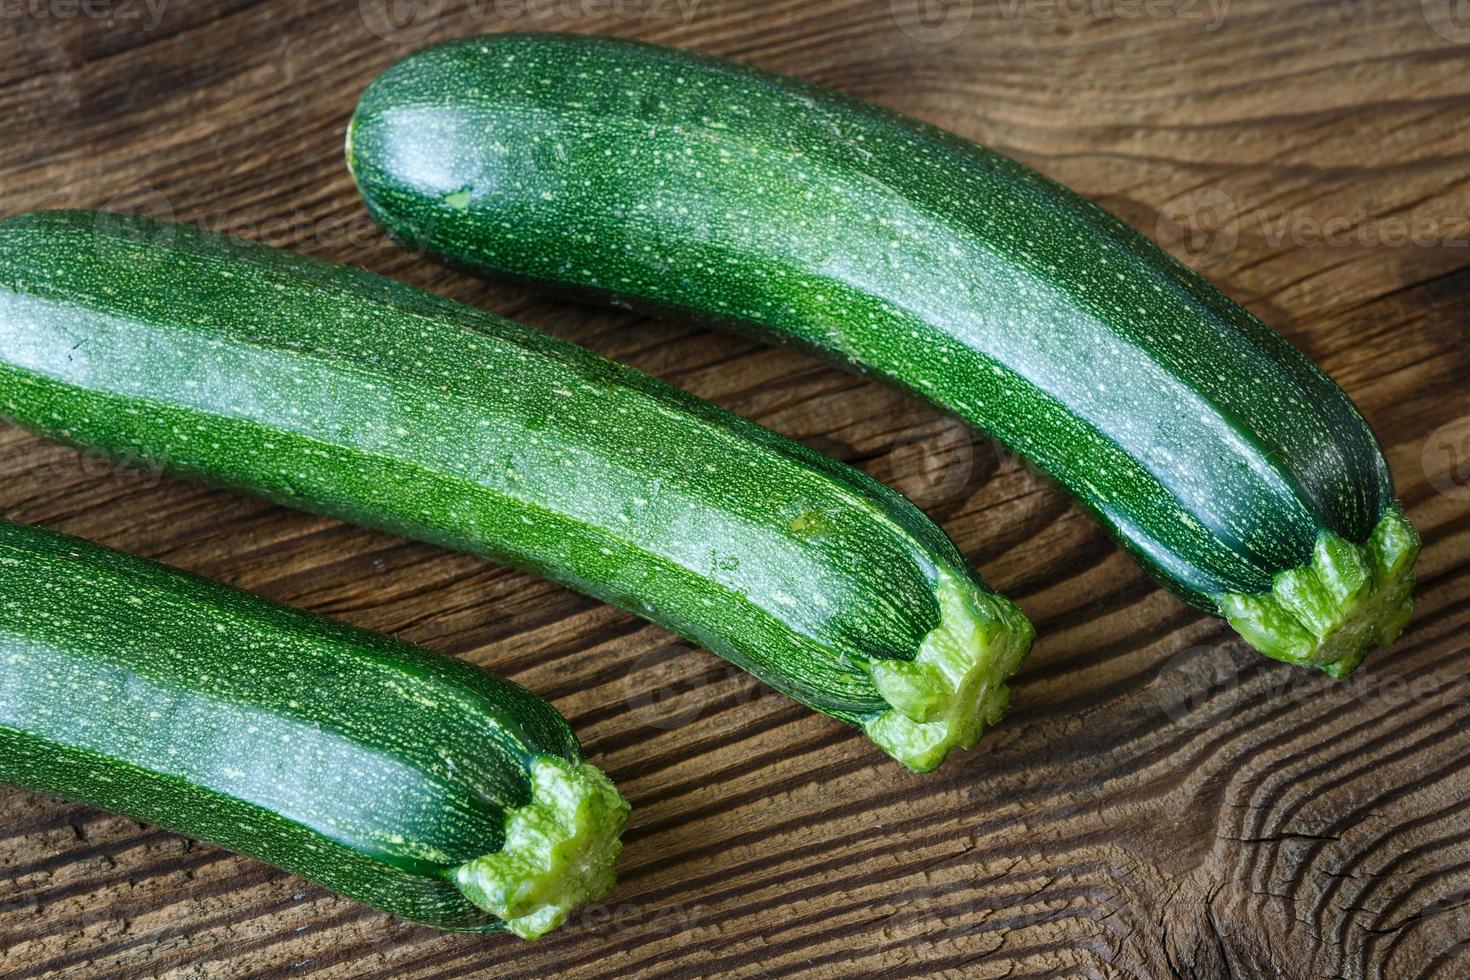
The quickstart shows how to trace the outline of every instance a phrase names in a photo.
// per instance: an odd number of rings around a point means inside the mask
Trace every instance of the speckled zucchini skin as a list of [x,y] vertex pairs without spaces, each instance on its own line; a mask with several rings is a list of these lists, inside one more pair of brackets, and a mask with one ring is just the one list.
[[[1351,402],[1320,370],[1261,322],[1116,218],[1026,167],[947,132],[795,80],[689,52],[597,37],[509,34],[462,40],[418,52],[388,69],[364,94],[351,125],[347,158],[370,211],[390,232],[456,264],[537,284],[554,292],[762,332],[897,384],[999,438],[1063,483],[1161,581],[1201,609],[1222,614],[1270,655],[1343,674],[1359,661],[1366,644],[1391,640],[1407,617],[1417,539],[1401,514],[1379,444]],[[1317,580],[1315,553],[1354,548],[1352,586],[1335,592]],[[1379,528],[1392,576],[1373,580],[1370,539]]]
[[944,533],[899,494],[843,464],[623,365],[497,317],[367,273],[178,225],[88,212],[43,212],[0,221],[0,414],[61,441],[92,448],[529,569],[661,623],[734,661],[807,705],[859,726],[910,767],[933,768],[952,745],[968,747],[1005,704],[1005,680],[1030,646],[1031,628],[1010,603],[990,592]]
[[[161,565],[38,528],[0,522],[0,780],[122,813],[265,860],[399,916],[445,929],[539,934],[561,922],[571,907],[606,893],[628,809],[607,779],[585,762],[576,739],[556,709],[525,690],[467,664],[280,605]],[[510,923],[467,898],[466,875],[481,890],[489,879],[536,893],[533,901],[501,906],[515,917]],[[515,839],[527,820],[546,826],[561,853]],[[568,794],[545,792],[548,775]]]

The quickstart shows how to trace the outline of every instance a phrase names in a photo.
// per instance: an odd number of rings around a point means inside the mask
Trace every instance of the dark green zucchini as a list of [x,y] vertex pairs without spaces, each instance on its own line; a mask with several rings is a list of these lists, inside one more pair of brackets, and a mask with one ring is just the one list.
[[693,53],[606,38],[507,33],[425,49],[392,66],[364,93],[349,130],[348,161],[370,212],[392,234],[456,264],[569,295],[765,333],[907,388],[932,404],[993,434],[1064,484],[1163,583],[1197,607],[1223,615],[1251,644],[1272,657],[1345,675],[1374,643],[1389,644],[1409,617],[1417,537],[1401,511],[1378,442],[1345,393],[1282,338],[1121,221],[1026,167],[947,132],[795,80]]
[[608,892],[629,809],[609,780],[585,760],[570,727],[551,705],[519,687],[465,663],[271,602],[175,569],[39,528],[0,522],[0,781],[104,808],[267,861],[391,913],[439,928],[483,932],[505,929],[532,939],[561,924],[571,910]]
[[990,592],[945,534],[900,495],[845,465],[622,365],[519,325],[381,277],[179,225],[87,212],[43,212],[0,221],[0,414],[53,438],[527,568],[652,619],[728,658],[809,706],[861,727],[884,749],[912,768],[932,769],[954,745],[969,747],[1005,708],[1007,679],[1030,648],[1031,627],[1009,602]]

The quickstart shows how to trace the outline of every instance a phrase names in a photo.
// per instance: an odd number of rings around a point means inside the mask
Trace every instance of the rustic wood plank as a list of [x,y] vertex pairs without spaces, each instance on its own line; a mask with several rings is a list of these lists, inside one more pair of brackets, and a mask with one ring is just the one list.
[[[781,975],[1460,977],[1470,972],[1470,695],[1470,342],[1470,29],[1451,0],[1340,3],[1335,0],[953,0],[916,20],[922,0],[447,1],[401,4],[392,30],[386,0],[321,5],[298,0],[111,0],[90,6],[0,1],[0,207],[7,213],[54,205],[143,210],[362,265],[510,315],[628,361],[864,467],[913,494],[1038,625],[1042,637],[1017,682],[1013,714],[979,748],[927,778],[904,773],[843,726],[812,715],[654,627],[548,584],[465,557],[97,460],[0,427],[0,514],[80,534],[485,664],[553,698],[636,807],[619,887],[542,943],[445,935],[392,920],[264,866],[130,821],[26,793],[0,789],[0,972],[7,976],[429,977],[474,972],[515,977]],[[1348,389],[1382,436],[1404,499],[1425,540],[1416,619],[1390,655],[1377,654],[1346,684],[1271,665],[1152,585],[1049,483],[898,395],[784,351],[675,325],[533,299],[426,265],[396,251],[369,224],[340,161],[343,130],[358,91],[389,62],[428,40],[501,29],[574,29],[669,42],[754,61],[911,113],[1007,151],[1077,188],[1162,240],[1299,344]]]

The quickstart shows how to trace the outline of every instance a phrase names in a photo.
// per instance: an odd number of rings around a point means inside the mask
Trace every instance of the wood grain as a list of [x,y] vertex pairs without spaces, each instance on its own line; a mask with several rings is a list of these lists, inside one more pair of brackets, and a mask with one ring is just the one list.
[[[807,712],[655,628],[554,586],[463,556],[84,457],[0,427],[0,515],[79,534],[484,664],[552,697],[635,806],[619,888],[542,943],[446,935],[400,923],[259,864],[118,817],[0,789],[0,972],[7,976],[391,977],[718,976],[1462,977],[1470,974],[1470,641],[1470,29],[1451,0],[950,0],[768,0],[523,0],[310,3],[305,0],[0,0],[0,210],[64,206],[143,210],[393,274],[588,344],[854,462],[911,493],[1037,624],[1041,639],[1018,680],[1012,715],[978,747],[927,778],[904,773],[853,731]],[[429,40],[510,28],[609,32],[739,57],[908,112],[1004,150],[1091,196],[1167,244],[1301,346],[1349,391],[1379,432],[1424,545],[1416,617],[1402,639],[1343,684],[1271,664],[1154,587],[1048,482],[894,393],[786,352],[675,325],[533,299],[432,267],[394,250],[368,223],[341,162],[341,138],[357,92],[388,63]]]

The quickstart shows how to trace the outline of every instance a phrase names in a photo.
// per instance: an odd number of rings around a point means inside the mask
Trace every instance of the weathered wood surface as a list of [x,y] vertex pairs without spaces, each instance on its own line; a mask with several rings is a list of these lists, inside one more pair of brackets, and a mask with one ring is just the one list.
[[[1036,622],[1042,638],[1017,682],[1013,713],[979,747],[926,778],[904,773],[853,731],[805,711],[626,614],[485,562],[146,473],[114,468],[0,427],[0,514],[93,538],[487,665],[553,698],[636,807],[618,888],[541,944],[437,934],[336,898],[276,870],[132,822],[29,794],[0,789],[0,971],[9,976],[643,976],[788,975],[1455,977],[1470,975],[1470,652],[1470,24],[1456,0],[957,0],[771,0],[435,0],[320,4],[299,0],[0,0],[0,212],[74,205],[148,211],[362,265],[525,320],[614,355],[864,466],[913,494]],[[1156,234],[1305,349],[1351,393],[1384,439],[1405,502],[1425,541],[1416,618],[1402,640],[1344,684],[1270,664],[1148,582],[1052,485],[897,395],[782,350],[631,316],[535,300],[422,264],[395,251],[366,223],[339,151],[355,95],[386,64],[427,40],[500,29],[609,31],[740,57],[895,107],[1015,154]]]

